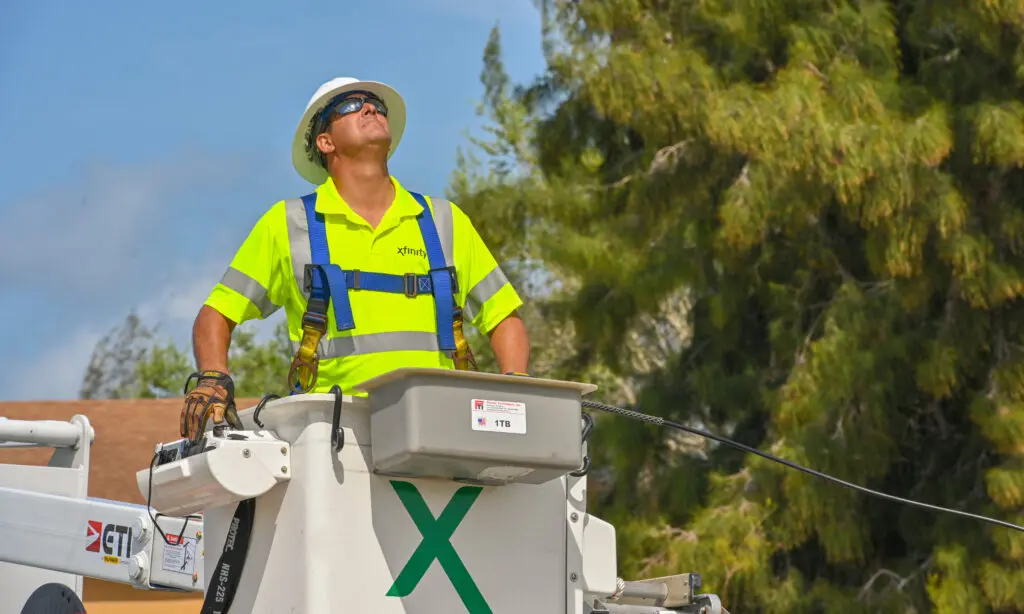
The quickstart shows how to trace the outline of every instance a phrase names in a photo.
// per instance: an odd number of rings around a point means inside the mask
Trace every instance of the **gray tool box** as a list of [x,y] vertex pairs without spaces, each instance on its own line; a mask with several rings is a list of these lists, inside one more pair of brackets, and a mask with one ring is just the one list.
[[512,483],[540,484],[580,469],[583,463],[582,436],[582,396],[597,389],[594,385],[554,380],[442,369],[404,368],[380,376],[355,387],[369,393],[372,457],[375,473],[394,476],[444,478],[490,485]]

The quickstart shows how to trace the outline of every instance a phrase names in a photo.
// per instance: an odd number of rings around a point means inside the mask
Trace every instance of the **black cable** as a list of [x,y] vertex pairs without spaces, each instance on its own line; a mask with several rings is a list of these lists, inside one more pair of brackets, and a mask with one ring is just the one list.
[[888,500],[935,511],[945,512],[1024,532],[1023,526],[992,518],[894,496],[866,488],[805,467],[715,434],[689,427],[674,421],[594,401],[584,400],[581,405],[659,426],[666,426],[720,442],[792,468],[843,486]]
[[146,506],[149,517],[155,528],[159,533],[167,545],[184,545],[184,535],[190,519],[202,520],[201,516],[191,514],[184,517],[185,521],[182,526],[180,533],[176,536],[176,540],[172,543],[160,525],[157,519],[161,517],[171,518],[173,517],[158,512],[154,515],[152,504],[153,474],[160,452],[158,451],[153,454],[149,468],[149,478],[147,488]]

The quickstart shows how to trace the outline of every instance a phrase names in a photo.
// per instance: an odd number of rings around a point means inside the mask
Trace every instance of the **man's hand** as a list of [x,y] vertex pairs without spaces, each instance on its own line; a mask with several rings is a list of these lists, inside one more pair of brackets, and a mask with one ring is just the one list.
[[[196,443],[205,431],[207,422],[212,415],[214,424],[220,424],[226,420],[234,429],[241,429],[242,425],[238,416],[234,401],[234,384],[229,374],[218,371],[204,371],[191,374],[185,384],[186,395],[180,418],[180,435]],[[190,393],[188,387],[194,377],[198,380],[196,386]]]

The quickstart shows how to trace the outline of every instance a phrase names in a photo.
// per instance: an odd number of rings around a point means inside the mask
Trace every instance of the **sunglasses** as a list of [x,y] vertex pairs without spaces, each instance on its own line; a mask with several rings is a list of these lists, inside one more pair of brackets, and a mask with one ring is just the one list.
[[367,92],[360,92],[359,95],[348,95],[340,100],[325,107],[322,117],[326,118],[335,112],[342,116],[360,111],[364,105],[369,104],[375,108],[377,113],[387,117],[388,112],[387,107],[384,102],[372,94]]

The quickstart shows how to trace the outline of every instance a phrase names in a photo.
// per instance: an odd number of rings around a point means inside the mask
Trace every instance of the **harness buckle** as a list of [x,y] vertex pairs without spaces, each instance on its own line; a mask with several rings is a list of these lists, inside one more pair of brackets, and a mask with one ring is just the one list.
[[327,330],[327,316],[307,309],[302,318],[302,337],[287,376],[287,385],[293,394],[307,393],[314,388],[318,376],[319,356],[318,350],[320,341],[325,335]]
[[465,337],[463,326],[464,322],[461,308],[456,308],[454,313],[453,324],[452,322],[454,336],[456,343],[456,348],[450,357],[452,359],[457,370],[468,370],[479,371],[479,368],[467,339]]
[[315,270],[319,270],[322,274],[322,269],[317,264],[306,264],[304,268],[303,287],[304,291],[308,294],[312,293],[313,285],[313,274]]
[[414,273],[407,273],[403,275],[404,294],[407,298],[414,298],[419,295],[418,286],[418,276]]
[[451,281],[452,293],[456,296],[459,292],[459,285],[456,266],[450,266],[430,269],[430,274],[446,272]]
[[301,322],[304,330],[308,328],[312,329],[318,332],[322,335],[326,333],[327,327],[327,320],[326,315],[312,312],[307,310],[303,315]]
[[455,265],[444,268],[448,271],[451,280],[453,296],[459,294],[459,283]]

